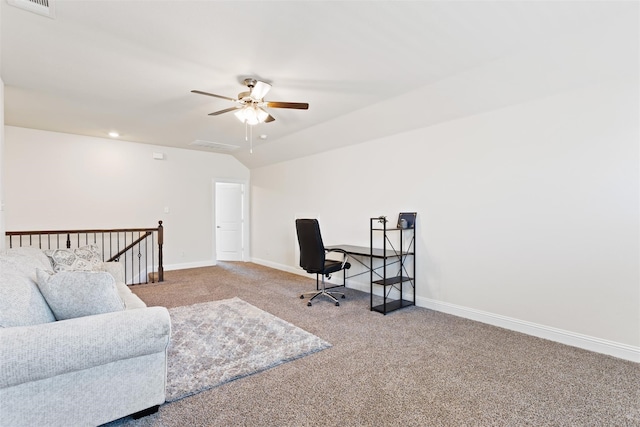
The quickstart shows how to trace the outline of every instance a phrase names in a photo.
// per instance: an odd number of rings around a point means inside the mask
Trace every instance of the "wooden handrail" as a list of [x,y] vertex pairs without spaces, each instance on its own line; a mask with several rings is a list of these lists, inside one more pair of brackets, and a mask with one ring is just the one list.
[[[103,233],[132,232],[153,232],[158,230],[158,228],[125,228],[121,229],[98,229],[76,230],[67,230],[23,231],[7,231],[4,233],[8,236],[35,235],[62,234],[82,234]],[[159,227],[162,227],[162,221],[159,221]]]
[[143,235],[128,245],[123,249],[114,255],[109,258],[106,262],[111,262],[118,261],[121,256],[134,247],[134,246],[142,241],[152,234],[152,232],[145,232]]

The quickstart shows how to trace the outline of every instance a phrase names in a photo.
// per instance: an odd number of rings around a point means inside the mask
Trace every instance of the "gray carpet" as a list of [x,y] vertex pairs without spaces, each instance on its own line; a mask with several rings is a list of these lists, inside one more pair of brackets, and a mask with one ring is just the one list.
[[248,376],[327,348],[330,344],[314,335],[309,333],[238,298],[233,298],[219,301],[207,302],[169,309],[172,323],[172,335],[168,354],[167,401],[172,402],[234,380]]
[[315,288],[315,280],[252,264],[224,262],[212,267],[165,272],[165,283],[133,286],[132,290],[148,304],[173,307],[238,297],[331,343],[332,347],[282,365],[162,406],[158,413],[139,420],[123,419],[117,425],[174,427],[183,426],[502,426],[640,426],[640,364],[618,359],[418,307],[404,308],[386,316],[369,311],[369,295],[349,288],[339,307],[322,298],[309,308],[298,294]]

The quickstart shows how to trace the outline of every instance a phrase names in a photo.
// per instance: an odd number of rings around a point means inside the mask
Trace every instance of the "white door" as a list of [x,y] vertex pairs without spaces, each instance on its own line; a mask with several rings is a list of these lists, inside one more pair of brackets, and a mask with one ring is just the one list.
[[227,183],[217,182],[215,193],[216,241],[216,259],[222,261],[243,261],[243,184],[235,183]]

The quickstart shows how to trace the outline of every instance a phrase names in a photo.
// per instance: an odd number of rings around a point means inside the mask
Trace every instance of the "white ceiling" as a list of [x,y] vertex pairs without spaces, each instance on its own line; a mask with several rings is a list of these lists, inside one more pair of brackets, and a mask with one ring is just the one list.
[[[231,154],[252,168],[486,111],[563,90],[602,75],[623,74],[628,51],[619,54],[611,47],[637,35],[637,2],[575,1],[560,2],[512,1],[371,1],[143,1],[55,0],[55,20],[19,9],[1,0],[1,73],[5,86],[5,124],[15,126],[102,137],[116,129],[123,140],[208,151],[188,144],[196,139],[242,146]],[[270,109],[276,121],[253,128],[254,152],[249,154],[243,125],[230,113],[214,117],[207,114],[234,105],[229,101],[189,93],[193,89],[234,97],[245,88],[240,82],[246,77],[254,77],[274,84],[266,100],[310,103],[309,110]]]

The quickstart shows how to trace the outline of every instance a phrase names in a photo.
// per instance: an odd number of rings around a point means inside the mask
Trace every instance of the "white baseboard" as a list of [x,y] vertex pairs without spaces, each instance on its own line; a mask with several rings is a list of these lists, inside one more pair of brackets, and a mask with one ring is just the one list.
[[[547,326],[453,304],[422,297],[416,297],[416,305],[418,306],[499,327],[583,349],[612,356],[622,359],[640,363],[640,347],[633,346]],[[310,276],[304,270],[264,260],[254,258],[252,262],[276,269],[308,277]],[[348,287],[368,293],[370,289],[369,284],[353,281],[348,281]],[[342,275],[335,275],[330,282],[341,285]]]
[[216,261],[199,261],[197,262],[183,263],[164,265],[164,271],[179,270],[192,268],[207,267],[216,265]]
[[421,297],[417,297],[416,305],[438,311],[496,326],[579,348],[600,353],[635,362],[640,363],[640,347],[633,346],[551,327],[479,310]]
[[284,271],[303,276],[308,277],[312,276],[301,268],[297,267],[293,267],[258,258],[251,258],[251,262],[261,265],[279,270]]

